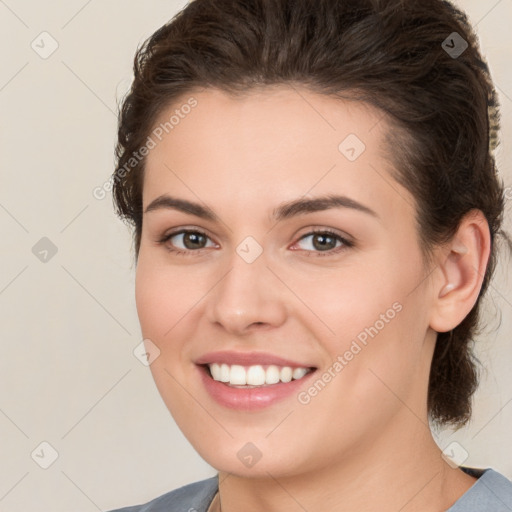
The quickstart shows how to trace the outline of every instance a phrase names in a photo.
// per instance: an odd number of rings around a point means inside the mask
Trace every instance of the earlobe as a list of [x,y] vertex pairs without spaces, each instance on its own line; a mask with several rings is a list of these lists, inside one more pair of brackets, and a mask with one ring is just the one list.
[[447,332],[456,327],[472,309],[478,298],[486,270],[490,252],[490,234],[488,224],[482,212],[478,210],[473,210],[466,215],[461,222],[457,231],[452,240],[440,251],[438,261],[438,269],[434,283],[434,306],[432,310],[430,327],[438,332]]

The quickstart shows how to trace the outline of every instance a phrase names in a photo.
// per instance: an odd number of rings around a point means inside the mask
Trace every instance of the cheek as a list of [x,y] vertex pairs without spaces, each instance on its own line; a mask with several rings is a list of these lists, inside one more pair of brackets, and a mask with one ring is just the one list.
[[[309,324],[331,359],[340,363],[332,372],[336,375],[334,388],[338,388],[344,400],[351,402],[353,407],[370,402],[379,407],[393,396],[388,387],[400,393],[407,393],[407,387],[418,377],[425,372],[424,338],[428,327],[428,318],[422,286],[418,286],[424,277],[420,257],[416,255],[409,255],[408,259],[400,261],[396,256],[387,258],[381,254],[373,260],[372,264],[342,269],[328,279],[323,279],[311,286],[305,300],[318,319]],[[307,285],[299,282],[301,289],[306,291]]]
[[197,301],[196,294],[185,283],[186,278],[178,272],[169,272],[154,258],[147,254],[141,249],[136,271],[135,286],[136,305],[143,338],[148,339],[159,349],[159,356],[150,364],[150,370],[158,390],[170,412],[178,422],[188,409],[187,401],[189,397],[184,391],[183,385],[187,378],[186,371],[187,367],[182,359],[183,346],[187,337],[179,333],[185,323],[184,319],[191,307]]
[[318,279],[303,279],[300,274],[290,275],[288,279],[295,283],[294,291],[309,308],[313,315],[311,325],[317,335],[325,339],[340,340],[332,348],[338,350],[349,340],[359,337],[364,341],[366,330],[376,325],[377,330],[381,331],[397,318],[397,311],[404,299],[404,286],[400,279],[393,275],[393,270],[383,262],[374,261],[370,264],[341,265],[337,270],[329,269],[330,272],[318,273]]
[[138,263],[136,274],[135,287],[135,292],[136,306],[142,333],[145,338],[158,339],[162,337],[165,332],[170,326],[172,311],[174,311],[173,305],[171,300],[165,293],[165,282],[161,279],[157,270],[151,268],[147,263],[145,259],[141,258]]
[[177,269],[172,272],[153,258],[141,253],[137,266],[135,284],[135,293],[136,305],[140,324],[144,336],[162,341],[171,338],[174,327],[183,319],[194,313],[194,305],[198,304],[204,292],[198,288],[196,280],[187,272]]

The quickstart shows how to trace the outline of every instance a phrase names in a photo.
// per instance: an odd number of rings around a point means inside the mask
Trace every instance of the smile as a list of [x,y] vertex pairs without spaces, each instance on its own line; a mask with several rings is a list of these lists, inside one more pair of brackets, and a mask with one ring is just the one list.
[[199,372],[199,377],[208,395],[218,404],[224,407],[241,411],[255,411],[263,409],[288,398],[293,399],[305,387],[317,368],[300,361],[295,361],[272,354],[256,353],[247,353],[235,351],[224,351],[205,354],[194,362]]
[[303,378],[312,369],[301,367],[293,368],[289,366],[284,366],[270,365],[266,366],[260,365],[254,365],[247,367],[241,365],[222,363],[213,363],[208,365],[211,377],[216,381],[228,384],[229,386],[256,387],[261,387],[280,383],[286,383]]

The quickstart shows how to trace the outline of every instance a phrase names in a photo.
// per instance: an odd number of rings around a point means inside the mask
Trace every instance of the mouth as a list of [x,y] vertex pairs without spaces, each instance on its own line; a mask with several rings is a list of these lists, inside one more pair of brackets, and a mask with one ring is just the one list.
[[228,408],[248,411],[264,408],[293,395],[298,393],[315,372],[317,367],[267,354],[255,353],[225,352],[217,352],[206,355],[195,361],[203,383],[210,396],[219,404]]
[[261,365],[261,364],[246,366],[234,364],[220,363],[211,363],[202,365],[213,380],[235,388],[243,388],[247,389],[271,386],[282,383],[287,383],[304,378],[307,374],[312,372],[317,368],[311,367],[298,367],[271,365]]

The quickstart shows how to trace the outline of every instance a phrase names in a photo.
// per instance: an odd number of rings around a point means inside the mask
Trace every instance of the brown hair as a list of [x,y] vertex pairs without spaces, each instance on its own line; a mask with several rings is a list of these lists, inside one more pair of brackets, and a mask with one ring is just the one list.
[[480,298],[488,286],[495,264],[497,235],[500,231],[504,206],[504,188],[498,176],[492,151],[498,142],[499,118],[498,103],[487,65],[480,52],[476,36],[464,13],[445,0],[194,0],[145,42],[135,56],[133,85],[121,105],[116,152],[117,169],[113,176],[113,194],[118,214],[133,225],[136,258],[139,251],[142,226],[142,190],[145,158],[129,160],[144,145],[161,111],[195,89],[210,87],[241,95],[253,88],[275,84],[298,84],[320,94],[363,101],[380,109],[393,127],[387,134],[388,157],[393,164],[397,180],[411,192],[416,199],[418,232],[427,257],[435,246],[451,239],[464,215],[473,209],[480,209],[488,220],[491,236],[492,252],[477,303],[461,324],[448,333],[439,333],[431,367],[428,400],[430,418],[439,424],[463,425],[471,416],[471,399],[478,381],[472,342],[477,326]]

